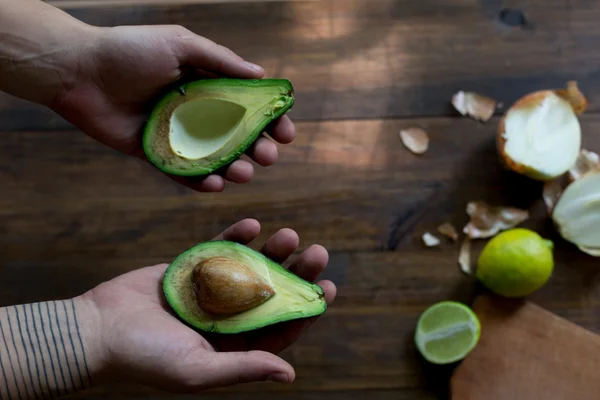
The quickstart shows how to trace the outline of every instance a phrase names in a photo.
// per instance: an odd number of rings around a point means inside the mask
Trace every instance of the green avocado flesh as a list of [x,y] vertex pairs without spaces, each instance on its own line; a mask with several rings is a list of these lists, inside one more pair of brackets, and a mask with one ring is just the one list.
[[[320,315],[325,312],[327,306],[324,297],[324,293],[321,287],[300,278],[258,252],[244,245],[227,241],[212,241],[199,244],[180,254],[167,268],[163,282],[163,290],[170,306],[181,319],[197,330],[227,334],[232,334],[256,329],[281,322]],[[196,300],[192,277],[194,267],[205,260],[213,257],[227,257],[249,267],[273,287],[275,294],[263,303],[249,310],[233,314],[210,314],[202,310]]]
[[293,85],[286,79],[273,79],[251,80],[222,78],[201,80],[186,84],[170,92],[159,101],[150,115],[144,131],[143,146],[147,158],[159,169],[170,174],[182,176],[200,176],[209,174],[233,161],[246,151],[270,123],[291,109],[294,103]]

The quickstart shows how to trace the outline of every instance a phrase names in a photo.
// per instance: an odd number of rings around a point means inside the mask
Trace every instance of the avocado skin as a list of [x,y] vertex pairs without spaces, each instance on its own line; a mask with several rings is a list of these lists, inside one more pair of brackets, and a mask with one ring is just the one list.
[[[262,254],[244,245],[224,240],[201,243],[190,248],[177,256],[167,268],[163,280],[162,289],[168,304],[182,322],[197,331],[224,334],[235,334],[254,330],[279,323],[299,319],[313,317],[323,314],[327,310],[327,305],[324,299],[324,290],[316,284],[304,280]],[[175,286],[177,275],[185,267],[186,261],[189,265],[188,268],[193,268],[196,262],[189,262],[190,258],[194,258],[194,253],[214,247],[219,255],[219,249],[225,249],[230,252],[239,252],[245,256],[249,256],[264,264],[274,273],[279,273],[295,284],[310,288],[318,298],[316,304],[308,303],[305,309],[286,314],[274,315],[267,315],[263,318],[249,323],[242,322],[233,326],[223,327],[219,325],[219,317],[212,319],[208,317],[203,320],[193,316],[178,297],[180,289]],[[193,303],[195,299],[191,298],[187,300]],[[264,305],[260,305],[255,309],[260,309]],[[279,288],[275,287],[276,293]]]
[[[295,102],[293,83],[286,79],[247,79],[217,78],[215,79],[203,79],[181,85],[171,90],[158,101],[147,120],[143,133],[142,145],[145,156],[154,166],[163,172],[173,175],[191,177],[199,177],[206,176],[226,167],[241,156],[259,137],[268,125],[282,116],[292,108]],[[287,99],[284,105],[263,118],[262,123],[258,124],[253,131],[247,133],[246,138],[232,151],[218,161],[209,166],[205,166],[200,169],[192,167],[186,170],[172,168],[160,158],[156,157],[152,150],[152,142],[154,134],[155,123],[164,107],[177,97],[188,96],[194,89],[228,87],[239,87],[251,89],[256,89],[275,85],[284,86],[288,93]]]

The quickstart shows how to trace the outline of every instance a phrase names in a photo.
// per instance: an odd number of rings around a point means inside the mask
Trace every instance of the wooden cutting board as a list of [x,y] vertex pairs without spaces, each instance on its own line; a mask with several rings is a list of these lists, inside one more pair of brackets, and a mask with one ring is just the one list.
[[481,322],[482,330],[479,344],[457,368],[451,379],[451,398],[455,400],[563,400],[575,400],[600,399],[600,336],[593,333],[529,302],[523,301],[513,301],[486,295],[478,298],[473,307]]

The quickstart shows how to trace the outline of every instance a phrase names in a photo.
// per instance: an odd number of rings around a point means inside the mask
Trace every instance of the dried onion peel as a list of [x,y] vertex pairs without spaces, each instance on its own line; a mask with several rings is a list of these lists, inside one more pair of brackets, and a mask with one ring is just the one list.
[[585,149],[582,149],[576,161],[573,166],[569,170],[569,176],[572,182],[580,178],[587,173],[596,170],[600,170],[600,156],[596,153],[589,151]]
[[492,206],[482,201],[474,201],[467,204],[466,212],[471,218],[468,224],[464,227],[463,231],[469,238],[474,239],[488,238],[494,236],[501,231],[512,228],[518,225],[528,219],[530,215],[528,211],[512,207]]
[[594,256],[600,256],[600,171],[593,171],[584,175],[579,179],[567,186],[555,207],[552,216],[553,221],[562,237],[566,240],[576,245],[582,251]]
[[586,110],[588,106],[588,102],[586,98],[581,91],[580,91],[576,81],[567,81],[567,89],[559,89],[555,90],[556,94],[567,100],[571,105],[576,114],[583,114]]
[[474,92],[459,91],[453,95],[451,103],[454,107],[461,115],[465,116],[467,115],[476,120],[486,122],[493,116],[497,106],[496,100],[479,94]]
[[565,174],[557,178],[544,183],[542,197],[549,213],[551,214],[557,202],[568,185],[590,172],[600,170],[600,156],[596,153],[583,149],[582,149],[574,165],[569,170],[568,174]]
[[422,235],[422,239],[424,243],[427,247],[433,247],[438,246],[441,242],[439,239],[430,233],[426,232]]
[[550,181],[545,182],[543,187],[542,196],[545,205],[548,212],[551,214],[553,210],[561,196],[566,186],[566,180],[563,176],[558,178]]
[[497,145],[500,156],[503,161],[511,170],[537,180],[545,181],[555,179],[568,171],[575,162],[579,154],[581,145],[581,129],[577,115],[585,110],[587,102],[574,82],[569,82],[567,89],[557,90],[542,90],[525,95],[509,108],[500,121],[497,136]]
[[472,272],[471,251],[471,242],[469,238],[465,238],[461,244],[458,260],[461,269],[464,273],[468,275],[472,275],[473,271]]
[[423,154],[428,150],[429,146],[429,138],[427,134],[423,129],[415,127],[411,127],[400,131],[399,135],[404,146],[408,148],[412,152],[416,154]]
[[458,238],[458,234],[456,230],[453,225],[448,222],[444,222],[446,223],[441,224],[437,229],[439,233],[455,242],[456,242]]

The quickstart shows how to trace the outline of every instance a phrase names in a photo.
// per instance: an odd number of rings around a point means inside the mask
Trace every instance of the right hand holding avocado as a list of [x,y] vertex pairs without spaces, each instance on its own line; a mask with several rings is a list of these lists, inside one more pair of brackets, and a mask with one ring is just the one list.
[[[98,372],[98,380],[124,379],[173,392],[195,392],[211,388],[239,383],[269,380],[286,383],[294,381],[295,374],[293,367],[275,354],[283,350],[295,342],[317,317],[298,319],[242,333],[226,335],[201,334],[182,323],[172,312],[165,300],[161,287],[167,264],[160,264],[131,272],[104,283],[79,297],[80,307],[85,307],[86,325],[100,327],[84,338],[94,370]],[[315,282],[322,289],[326,303],[331,304],[336,294],[336,286],[328,280],[316,281],[328,262],[327,250],[315,244],[296,257],[288,271],[309,282]],[[262,247],[261,253],[276,263],[283,263],[299,246],[299,236],[291,229],[282,229],[269,238]],[[235,242],[246,245],[256,238],[261,230],[257,220],[247,219],[233,225],[213,240]]]

